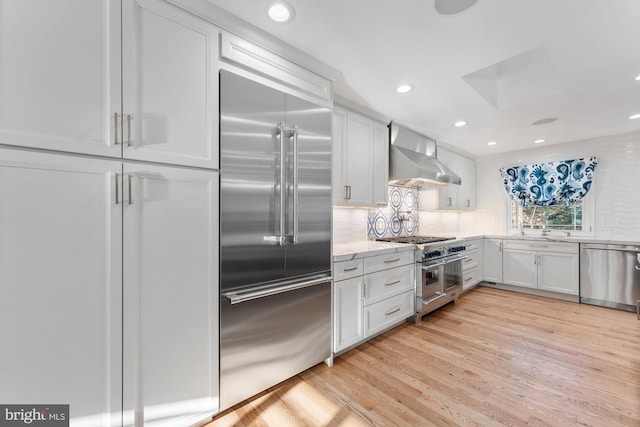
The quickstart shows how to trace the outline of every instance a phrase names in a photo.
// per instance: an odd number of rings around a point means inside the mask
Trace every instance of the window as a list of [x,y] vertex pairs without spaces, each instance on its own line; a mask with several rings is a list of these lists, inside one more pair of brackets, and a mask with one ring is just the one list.
[[521,231],[537,234],[545,227],[551,234],[562,235],[568,231],[571,235],[592,235],[593,201],[593,197],[585,197],[585,198],[578,202],[572,207],[568,208],[564,205],[546,206],[538,206],[532,205],[528,207],[524,207],[514,202],[510,199],[508,205],[510,216],[509,232],[515,233]]

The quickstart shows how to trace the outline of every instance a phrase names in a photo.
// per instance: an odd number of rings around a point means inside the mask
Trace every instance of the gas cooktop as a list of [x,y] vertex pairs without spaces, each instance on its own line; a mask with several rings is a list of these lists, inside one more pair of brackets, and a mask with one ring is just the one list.
[[396,243],[419,244],[424,244],[445,241],[450,240],[454,240],[456,237],[445,237],[423,236],[403,236],[399,237],[395,237],[377,238],[376,241],[391,242]]

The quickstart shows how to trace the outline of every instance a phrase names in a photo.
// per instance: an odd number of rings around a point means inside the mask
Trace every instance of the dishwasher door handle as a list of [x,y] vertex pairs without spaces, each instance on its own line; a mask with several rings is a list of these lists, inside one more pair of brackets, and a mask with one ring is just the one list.
[[255,290],[239,291],[233,291],[222,293],[222,296],[228,299],[231,305],[268,297],[282,293],[296,290],[317,285],[323,283],[332,281],[330,276],[322,276],[304,281],[296,281],[291,283],[287,283],[277,286]]
[[622,252],[635,253],[640,255],[640,247],[634,246],[627,246],[629,247],[621,246],[611,246],[605,245],[592,244],[588,245],[583,245],[581,249],[590,250],[596,250],[613,251]]

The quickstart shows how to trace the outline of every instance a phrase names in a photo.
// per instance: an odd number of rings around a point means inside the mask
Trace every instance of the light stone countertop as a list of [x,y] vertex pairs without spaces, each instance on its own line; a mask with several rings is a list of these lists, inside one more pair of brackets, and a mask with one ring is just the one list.
[[[413,250],[417,247],[412,244],[406,244],[363,240],[347,243],[337,244],[333,246],[333,258],[334,262],[345,261],[373,256]],[[597,239],[591,237],[569,236],[571,237],[559,236],[545,236],[547,237],[527,235],[523,236],[519,235],[458,235],[452,240],[431,243],[426,246],[441,246],[462,243],[469,240],[487,238],[509,240],[519,240],[545,242],[581,243],[602,244],[613,244],[637,246],[640,247],[640,242],[634,241],[628,241]]]
[[333,246],[333,258],[334,262],[345,261],[361,258],[394,253],[405,251],[412,251],[415,249],[415,245],[411,244],[405,244],[365,240],[347,243],[337,244]]

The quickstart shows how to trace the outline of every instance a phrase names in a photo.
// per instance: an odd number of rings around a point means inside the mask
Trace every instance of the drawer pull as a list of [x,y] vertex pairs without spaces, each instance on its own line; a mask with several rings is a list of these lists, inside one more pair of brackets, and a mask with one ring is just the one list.
[[400,261],[400,258],[395,258],[393,259],[388,259],[383,262],[387,263],[390,263]]
[[387,316],[397,312],[401,310],[398,306],[397,308],[394,309],[385,313],[386,316],[387,314]]
[[343,269],[343,272],[348,272],[358,270],[358,267],[349,267],[351,268],[347,268]]
[[465,278],[465,281],[470,281],[474,278],[472,277],[469,277]]
[[385,283],[385,286],[389,286],[397,284],[401,282],[400,280],[396,280],[394,281]]
[[530,244],[529,247],[536,248],[547,248],[550,246],[546,245]]

